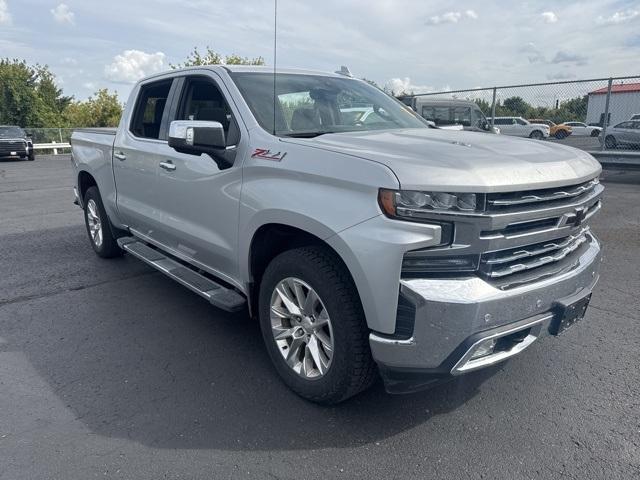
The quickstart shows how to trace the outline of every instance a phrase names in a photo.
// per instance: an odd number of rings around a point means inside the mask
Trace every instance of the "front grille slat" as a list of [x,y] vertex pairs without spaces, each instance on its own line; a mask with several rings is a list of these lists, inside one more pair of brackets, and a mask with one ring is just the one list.
[[[502,268],[491,268],[485,273],[491,278],[501,278],[516,273],[537,268],[542,266],[562,260],[570,255],[578,249],[581,245],[587,241],[586,235],[582,234],[576,238],[572,238],[567,243],[565,240],[566,246],[555,249],[554,253],[545,254],[551,250],[547,249],[542,253],[535,254],[535,249],[527,251],[527,256],[533,258],[525,262],[515,263]],[[511,258],[507,261],[513,261]]]
[[528,205],[534,205],[542,203],[555,202],[569,199],[573,199],[589,193],[599,184],[599,180],[596,178],[590,181],[577,185],[566,187],[542,189],[538,190],[509,193],[490,194],[487,199],[487,205],[490,210],[496,210],[506,209]]
[[584,235],[588,230],[588,228],[584,228],[577,234],[553,242],[549,242],[541,245],[528,246],[512,252],[507,251],[498,252],[500,253],[492,258],[483,259],[483,262],[489,265],[499,265],[508,263],[525,258],[533,257],[565,248],[569,246],[575,241]]

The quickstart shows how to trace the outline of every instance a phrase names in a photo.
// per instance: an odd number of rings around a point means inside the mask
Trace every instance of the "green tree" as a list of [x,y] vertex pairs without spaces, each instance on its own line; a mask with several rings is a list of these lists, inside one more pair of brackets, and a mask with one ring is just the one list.
[[102,89],[97,91],[94,95],[85,101],[75,101],[68,104],[63,113],[63,120],[66,127],[114,127],[118,125],[122,112],[123,107],[119,100],[116,92],[111,93],[106,89]]
[[507,111],[511,112],[510,115],[519,116],[526,116],[531,107],[524,99],[518,96],[514,96],[506,99],[503,101],[502,106]]
[[198,47],[194,47],[193,51],[188,56],[184,63],[176,64],[171,64],[172,69],[193,66],[225,64],[234,65],[265,65],[264,57],[256,57],[252,59],[235,54],[224,56],[214,51],[208,46],[207,46],[203,55],[198,49]]
[[55,77],[49,70],[47,66],[30,66],[24,60],[12,59],[0,59],[0,124],[13,124],[30,127],[59,126],[62,112],[72,99],[69,97],[65,97],[55,83]]
[[483,99],[475,99],[476,104],[484,114],[486,116],[491,116],[491,103]]

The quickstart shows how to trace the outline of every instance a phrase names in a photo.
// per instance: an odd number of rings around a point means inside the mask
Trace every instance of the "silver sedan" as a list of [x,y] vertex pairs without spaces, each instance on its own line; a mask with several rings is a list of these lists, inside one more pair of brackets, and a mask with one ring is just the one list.
[[607,128],[606,132],[606,136],[600,135],[599,138],[600,143],[604,142],[607,149],[612,149],[624,147],[640,149],[640,121],[624,121],[612,127]]

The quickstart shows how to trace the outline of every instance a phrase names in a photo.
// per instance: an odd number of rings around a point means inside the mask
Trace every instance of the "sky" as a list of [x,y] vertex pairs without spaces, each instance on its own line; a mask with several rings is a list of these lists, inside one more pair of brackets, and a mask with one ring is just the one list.
[[[367,0],[278,0],[278,66],[333,71],[346,64],[355,76],[365,77],[391,89],[417,92],[640,74],[640,0],[529,1]],[[48,65],[66,94],[83,100],[100,88],[116,90],[125,101],[134,82],[143,76],[169,69],[171,64],[182,62],[194,47],[209,47],[221,53],[264,58],[268,65],[273,65],[273,0],[102,0],[0,0],[0,56]]]

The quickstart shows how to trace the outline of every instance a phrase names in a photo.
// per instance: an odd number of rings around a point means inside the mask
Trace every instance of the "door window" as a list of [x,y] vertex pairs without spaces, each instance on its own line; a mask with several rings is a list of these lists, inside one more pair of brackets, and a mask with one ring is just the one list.
[[138,95],[130,128],[131,133],[137,137],[143,138],[154,139],[167,138],[163,129],[163,117],[172,83],[172,79],[163,81],[146,84],[141,87]]
[[235,121],[231,110],[223,95],[213,80],[205,77],[193,77],[187,79],[180,104],[177,114],[177,120],[188,120],[213,121],[221,123],[224,129],[226,141],[228,146],[237,144],[239,139],[239,130]]

